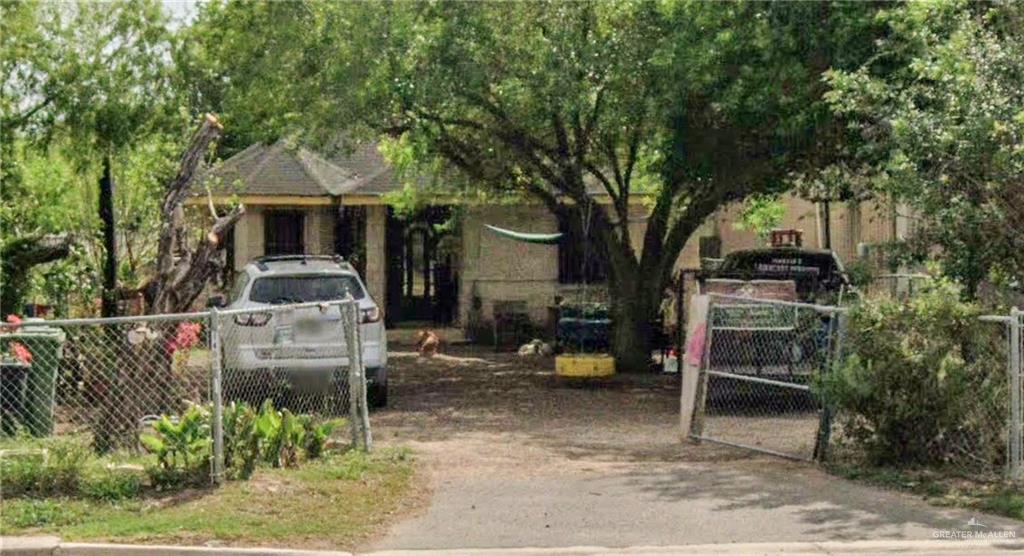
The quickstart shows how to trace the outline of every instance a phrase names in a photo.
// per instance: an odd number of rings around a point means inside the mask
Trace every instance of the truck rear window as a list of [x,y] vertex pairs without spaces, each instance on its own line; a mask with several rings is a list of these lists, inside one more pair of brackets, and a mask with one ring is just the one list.
[[265,277],[256,279],[253,285],[249,296],[251,301],[265,303],[297,303],[327,301],[342,299],[349,293],[354,299],[359,300],[363,298],[365,294],[356,277],[344,275],[334,276],[285,276]]

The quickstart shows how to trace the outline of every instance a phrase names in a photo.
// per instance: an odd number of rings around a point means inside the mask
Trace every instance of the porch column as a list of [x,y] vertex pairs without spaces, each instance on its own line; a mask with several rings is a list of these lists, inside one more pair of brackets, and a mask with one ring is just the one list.
[[387,217],[387,205],[371,205],[366,207],[365,254],[366,258],[366,270],[364,278],[369,292],[381,308],[387,307],[386,292],[386,270],[387,266],[385,237]]

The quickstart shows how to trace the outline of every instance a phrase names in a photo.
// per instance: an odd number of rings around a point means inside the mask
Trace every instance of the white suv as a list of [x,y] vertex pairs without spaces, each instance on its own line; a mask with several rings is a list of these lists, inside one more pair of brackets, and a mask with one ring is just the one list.
[[347,376],[348,354],[341,326],[341,315],[339,306],[298,308],[262,312],[258,309],[287,304],[341,300],[349,293],[358,303],[360,314],[360,331],[363,342],[362,358],[367,377],[367,393],[370,406],[379,407],[387,404],[387,343],[381,310],[370,296],[357,272],[340,257],[296,255],[262,257],[246,265],[237,278],[228,299],[218,295],[210,298],[209,305],[232,309],[253,309],[251,313],[235,314],[223,321],[221,329],[226,383],[231,380],[252,385],[270,379],[285,382],[290,390],[297,393],[328,393],[348,386],[342,383]]

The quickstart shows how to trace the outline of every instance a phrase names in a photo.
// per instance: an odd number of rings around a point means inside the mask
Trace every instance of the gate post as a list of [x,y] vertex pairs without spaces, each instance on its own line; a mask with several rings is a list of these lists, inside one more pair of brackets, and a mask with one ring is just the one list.
[[704,339],[700,347],[700,359],[697,369],[697,378],[695,398],[690,434],[691,438],[695,443],[699,443],[703,435],[709,379],[707,372],[710,368],[714,325],[714,312],[716,307],[713,295],[708,295],[708,301]]
[[353,443],[360,446],[364,451],[369,452],[372,448],[372,438],[369,425],[365,371],[362,360],[362,345],[359,327],[360,313],[357,303],[351,296],[347,296],[341,307],[344,334],[349,363],[348,376],[349,408],[352,425]]
[[1017,307],[1011,308],[1009,337],[1010,345],[1008,366],[1011,392],[1010,399],[1011,406],[1009,474],[1010,480],[1019,480],[1022,476],[1022,444],[1024,440],[1022,433],[1022,419],[1024,412],[1022,405],[1022,357],[1022,335],[1021,331],[1022,323],[1022,313]]
[[[844,314],[838,310],[829,313],[828,334],[826,345],[825,360],[822,367],[819,371],[822,382],[828,379],[829,375],[834,372],[835,365],[842,359],[842,341],[845,328],[843,321]],[[833,418],[833,409],[832,402],[821,392],[820,400],[821,408],[818,431],[813,455],[813,459],[819,462],[826,462],[829,456],[828,450],[831,439],[831,433]]]
[[212,427],[214,456],[213,461],[213,481],[218,484],[223,483],[224,473],[224,446],[223,423],[222,366],[222,351],[220,343],[220,318],[218,309],[214,306],[209,313],[210,323],[210,350],[212,377]]

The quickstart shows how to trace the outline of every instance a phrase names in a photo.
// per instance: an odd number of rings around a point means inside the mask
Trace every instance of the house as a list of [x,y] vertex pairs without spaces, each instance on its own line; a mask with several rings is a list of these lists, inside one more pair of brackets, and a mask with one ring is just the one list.
[[[402,184],[373,143],[363,144],[352,151],[331,157],[281,144],[253,145],[227,160],[208,181],[209,192],[198,192],[188,203],[205,205],[210,194],[215,205],[226,205],[236,200],[246,205],[246,213],[228,239],[228,260],[236,271],[258,256],[285,254],[340,254],[348,258],[364,277],[371,294],[385,310],[388,326],[451,325],[466,329],[488,330],[496,318],[515,313],[541,327],[549,322],[556,299],[601,295],[601,268],[583,265],[588,256],[586,241],[571,232],[556,246],[511,241],[488,230],[486,224],[524,232],[542,233],[565,232],[542,205],[525,202],[517,205],[432,205],[413,215],[401,215],[388,204],[388,194],[402,190]],[[857,258],[860,243],[882,243],[894,236],[893,217],[863,204],[832,204],[830,220],[834,248],[844,262]],[[754,233],[737,229],[734,224],[741,207],[729,205],[710,218],[691,239],[680,256],[677,268],[697,268],[702,257],[717,257],[732,250],[757,246],[760,242]],[[782,227],[804,229],[804,245],[820,246],[822,211],[820,205],[790,196]],[[640,202],[631,207],[632,237],[639,251],[649,209]],[[441,226],[457,214],[458,226]]]

